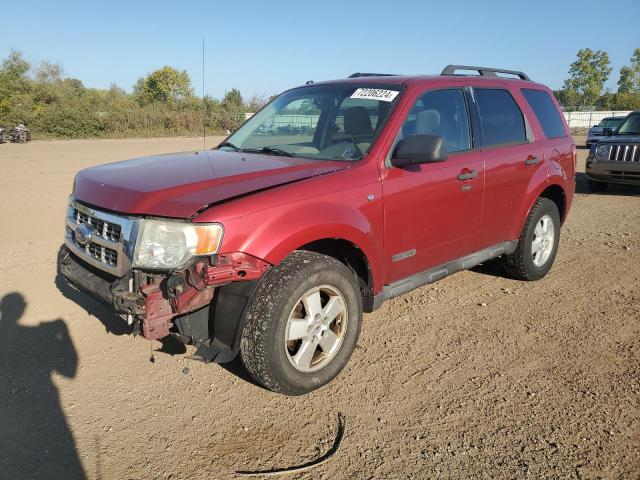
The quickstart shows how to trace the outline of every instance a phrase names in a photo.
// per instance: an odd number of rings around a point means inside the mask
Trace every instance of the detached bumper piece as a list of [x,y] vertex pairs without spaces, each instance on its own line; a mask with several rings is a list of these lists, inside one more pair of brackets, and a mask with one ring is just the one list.
[[117,278],[86,263],[77,257],[64,246],[58,258],[59,270],[69,283],[103,302],[123,317],[136,320],[141,334],[145,339],[160,339],[174,332],[182,341],[197,346],[196,356],[206,362],[215,361],[220,363],[232,360],[237,353],[245,312],[261,277],[270,268],[270,264],[249,255],[241,253],[231,253],[215,257],[213,266],[206,259],[198,262],[185,271],[170,273],[147,273],[138,271],[128,272],[123,278]]
[[131,275],[118,279],[91,266],[80,260],[64,246],[59,253],[58,266],[60,271],[66,279],[70,283],[78,289],[91,295],[114,309],[116,313],[123,315],[143,315],[145,311],[145,302],[143,296],[129,291],[132,279]]

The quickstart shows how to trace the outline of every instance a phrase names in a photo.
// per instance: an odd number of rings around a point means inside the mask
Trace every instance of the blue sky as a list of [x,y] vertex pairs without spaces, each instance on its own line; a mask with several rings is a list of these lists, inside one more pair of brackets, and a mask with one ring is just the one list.
[[523,70],[533,79],[555,88],[561,87],[578,48],[604,49],[610,54],[613,70],[608,86],[615,89],[619,68],[628,62],[634,48],[640,47],[640,0],[621,0],[606,2],[601,0],[459,1],[364,1],[354,0],[240,1],[71,1],[43,2],[21,0],[4,5],[0,19],[0,57],[5,58],[11,48],[22,50],[27,59],[35,63],[45,59],[61,63],[67,75],[81,79],[87,87],[107,87],[113,82],[129,91],[139,77],[166,64],[188,71],[199,95],[202,81],[201,38],[206,37],[206,92],[219,98],[231,87],[238,87],[244,95],[277,93],[311,79],[319,80],[343,77],[355,71],[369,71],[399,73],[437,73],[448,63],[490,66]]

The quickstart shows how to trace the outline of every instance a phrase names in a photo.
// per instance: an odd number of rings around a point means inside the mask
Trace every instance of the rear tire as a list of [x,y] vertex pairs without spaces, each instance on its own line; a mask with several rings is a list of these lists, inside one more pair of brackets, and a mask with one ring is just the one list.
[[607,189],[608,185],[608,183],[587,179],[587,187],[590,192],[599,193],[603,192]]
[[557,207],[554,202],[546,198],[538,198],[527,218],[520,236],[516,250],[503,258],[506,272],[515,279],[528,281],[539,280],[547,274],[553,264],[557,253],[560,234],[560,216]]
[[351,356],[359,336],[362,317],[362,300],[357,279],[353,272],[340,262],[332,257],[308,251],[294,251],[278,265],[269,270],[259,285],[248,311],[240,345],[240,353],[243,364],[254,379],[268,389],[289,395],[302,395],[327,384],[339,374]]

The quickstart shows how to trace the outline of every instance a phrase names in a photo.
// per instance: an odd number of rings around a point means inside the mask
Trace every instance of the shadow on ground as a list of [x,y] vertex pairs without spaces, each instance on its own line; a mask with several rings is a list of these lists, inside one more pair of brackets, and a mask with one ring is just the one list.
[[25,298],[19,293],[15,292],[5,295],[0,302],[0,327],[2,331],[0,344],[0,477],[15,479],[82,479],[86,477],[59,399],[58,390],[51,376],[75,377],[78,363],[77,353],[62,318],[42,322],[36,326],[23,326],[19,324],[26,307]]
[[577,172],[576,177],[576,194],[587,194],[607,196],[633,196],[635,197],[640,196],[640,186],[613,184],[609,184],[604,192],[594,192],[590,191],[587,185],[587,180],[588,178],[586,174],[581,172]]

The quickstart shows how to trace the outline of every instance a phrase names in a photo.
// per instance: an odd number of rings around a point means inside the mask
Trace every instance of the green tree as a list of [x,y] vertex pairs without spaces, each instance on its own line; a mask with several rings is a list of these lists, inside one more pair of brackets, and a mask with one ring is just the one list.
[[31,83],[27,74],[30,68],[30,64],[23,57],[21,52],[16,50],[11,50],[9,56],[3,60],[0,69],[0,124],[7,124],[22,121],[27,121],[23,111],[26,105],[29,105],[31,100],[28,95],[31,89]]
[[640,93],[640,48],[636,48],[630,61],[629,65],[625,66],[620,69],[620,77],[618,81],[618,93]]
[[553,92],[557,99],[560,104],[565,107],[574,107],[580,104],[581,99],[579,94],[575,90],[562,89],[561,90],[557,90]]
[[582,106],[595,105],[603,90],[605,84],[611,72],[610,60],[607,53],[601,50],[595,51],[588,49],[582,49],[577,52],[577,60],[571,64],[569,71],[569,77],[564,84],[564,90],[577,93],[580,97]]
[[134,94],[136,98],[141,105],[145,105],[153,102],[172,103],[177,103],[193,95],[190,78],[185,69],[181,71],[165,65],[164,67],[151,73],[144,78],[140,78],[134,87]]
[[43,83],[53,83],[62,80],[64,76],[64,70],[59,63],[53,63],[46,61],[41,62],[37,69],[35,73],[35,81]]
[[234,111],[232,110],[241,111],[243,108],[243,99],[239,89],[233,88],[226,92],[222,102],[223,107],[229,110]]

